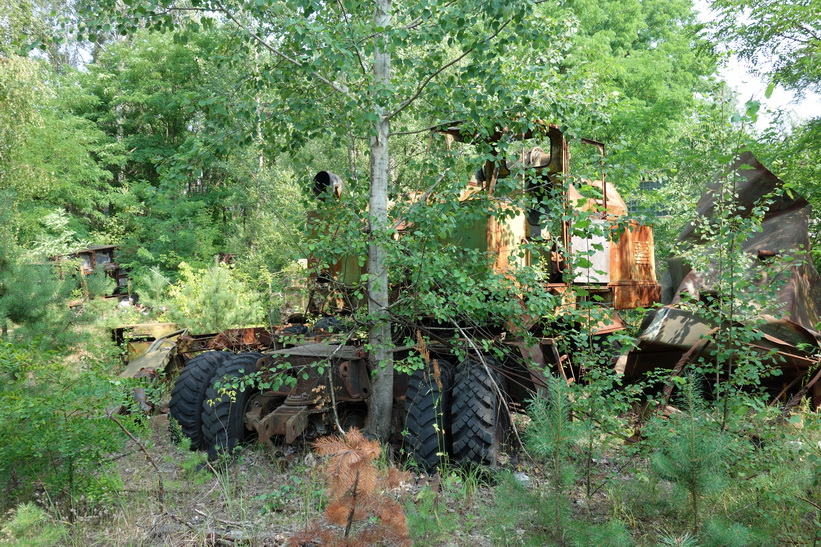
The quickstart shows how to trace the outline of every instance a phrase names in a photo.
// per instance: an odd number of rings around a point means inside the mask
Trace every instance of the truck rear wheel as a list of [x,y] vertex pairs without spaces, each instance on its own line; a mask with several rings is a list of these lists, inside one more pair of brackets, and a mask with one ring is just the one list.
[[198,355],[189,361],[180,373],[175,382],[169,405],[170,414],[179,424],[183,432],[190,440],[190,449],[195,450],[203,447],[202,424],[202,404],[207,390],[217,369],[227,360],[235,355],[231,352],[219,351],[211,351]]
[[[211,460],[216,460],[221,453],[227,453],[251,436],[252,432],[245,427],[245,414],[252,397],[260,391],[252,385],[229,387],[235,381],[257,372],[256,362],[264,355],[256,352],[240,353],[228,360],[215,372],[202,404],[202,422],[203,442]],[[229,386],[225,390],[222,386]]]
[[477,359],[468,358],[457,368],[453,391],[452,424],[454,457],[461,462],[495,466],[504,446],[510,426],[510,417],[503,399],[507,384],[505,378],[491,367],[498,367],[498,362],[491,358],[484,357],[487,366]]
[[404,439],[406,450],[424,469],[429,470],[436,468],[442,459],[442,455],[451,451],[450,412],[453,377],[453,364],[444,360],[438,360],[439,376],[437,383],[432,363],[414,372],[410,379],[405,401],[407,435]]

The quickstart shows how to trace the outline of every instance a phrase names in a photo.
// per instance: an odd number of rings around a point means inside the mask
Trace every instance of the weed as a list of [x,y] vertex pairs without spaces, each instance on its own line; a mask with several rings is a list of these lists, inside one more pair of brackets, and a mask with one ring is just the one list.
[[461,502],[469,503],[476,492],[483,486],[489,485],[492,481],[492,475],[490,471],[484,467],[473,465],[468,466],[448,467],[443,468],[440,472],[442,491],[448,493]]
[[[180,468],[182,469],[186,480],[195,484],[200,485],[211,479],[211,475],[207,470],[207,454],[203,452],[191,452],[185,449],[183,458],[179,463]],[[179,454],[175,453],[174,456],[179,459]]]
[[405,504],[411,538],[415,545],[428,545],[446,541],[452,537],[458,529],[463,526],[460,520],[460,515],[448,508],[447,503],[430,488],[424,487],[412,500]]
[[313,469],[306,467],[296,467],[289,472],[286,478],[287,482],[281,485],[274,491],[259,495],[254,499],[262,504],[260,511],[264,514],[282,512],[287,510],[291,512],[296,504],[299,508],[297,512],[298,520],[302,526],[307,526],[317,513],[323,510],[327,506],[322,483]]
[[24,545],[28,547],[46,547],[61,544],[68,537],[68,530],[63,524],[56,522],[42,509],[31,502],[18,505],[0,531],[0,538],[4,544],[15,545]]
[[281,486],[276,490],[270,493],[260,495],[254,499],[263,503],[261,511],[263,514],[283,511],[292,504],[297,495],[297,490],[295,486],[291,484],[286,484]]

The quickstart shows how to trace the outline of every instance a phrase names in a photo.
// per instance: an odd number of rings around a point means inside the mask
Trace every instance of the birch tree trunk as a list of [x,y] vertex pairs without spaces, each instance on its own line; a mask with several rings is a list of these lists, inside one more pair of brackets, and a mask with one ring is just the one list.
[[[381,439],[386,439],[390,431],[393,402],[393,360],[391,326],[387,313],[389,301],[388,273],[385,262],[386,254],[384,239],[387,226],[387,204],[389,172],[389,120],[379,92],[390,87],[391,58],[385,39],[381,34],[377,34],[374,55],[374,102],[377,118],[370,144],[371,160],[371,173],[369,203],[369,217],[370,239],[368,257],[368,308],[372,321],[369,333],[370,352],[372,369],[372,393],[369,399],[369,410],[365,430]],[[391,0],[376,0],[374,21],[377,28],[388,28],[391,18]]]

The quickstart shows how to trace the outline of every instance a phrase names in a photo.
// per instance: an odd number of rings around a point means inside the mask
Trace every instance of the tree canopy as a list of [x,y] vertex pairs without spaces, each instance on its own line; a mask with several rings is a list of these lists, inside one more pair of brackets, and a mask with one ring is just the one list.
[[[656,219],[660,248],[666,250],[713,169],[731,146],[741,144],[770,150],[796,185],[811,190],[819,175],[806,166],[817,134],[811,122],[791,133],[783,125],[757,136],[745,112],[717,76],[718,52],[729,43],[747,58],[770,54],[775,63],[765,69],[778,81],[801,90],[815,86],[813,7],[799,2],[774,5],[717,0],[712,5],[723,15],[712,27],[699,23],[690,1],[451,2],[273,1],[242,2],[207,0],[193,2],[130,0],[123,9],[114,0],[86,0],[73,4],[33,1],[2,4],[1,18],[12,23],[0,38],[0,187],[8,198],[14,263],[68,244],[116,243],[138,286],[156,272],[172,281],[209,268],[215,256],[235,257],[237,274],[253,289],[272,295],[277,272],[322,250],[328,259],[359,255],[370,272],[361,278],[373,308],[360,321],[389,330],[391,321],[413,323],[422,304],[445,321],[457,314],[513,315],[504,279],[476,278],[473,263],[483,258],[436,243],[472,218],[504,210],[501,200],[454,206],[462,186],[486,157],[514,152],[511,143],[448,147],[430,128],[458,121],[468,134],[490,135],[500,127],[524,131],[537,120],[559,124],[571,139],[586,137],[608,143],[604,171],[636,205],[654,198],[639,191],[643,182],[663,183],[670,215]],[[343,210],[326,230],[337,237],[331,242],[310,242],[304,212],[320,206],[311,192],[312,176],[321,169],[341,173],[346,182]],[[410,274],[420,299],[388,301],[387,291]],[[595,178],[602,169],[597,156],[577,155],[573,176]],[[428,208],[408,206],[403,197],[422,191],[438,196]],[[396,227],[404,223],[416,228],[397,242]]]

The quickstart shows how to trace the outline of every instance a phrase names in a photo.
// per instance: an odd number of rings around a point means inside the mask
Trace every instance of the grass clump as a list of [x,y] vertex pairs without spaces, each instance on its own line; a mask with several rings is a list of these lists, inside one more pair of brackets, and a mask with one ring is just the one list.
[[25,502],[17,506],[10,515],[9,519],[0,529],[0,543],[8,545],[23,545],[27,547],[48,547],[61,544],[68,538],[68,530],[64,524],[57,522],[41,508],[30,502]]

